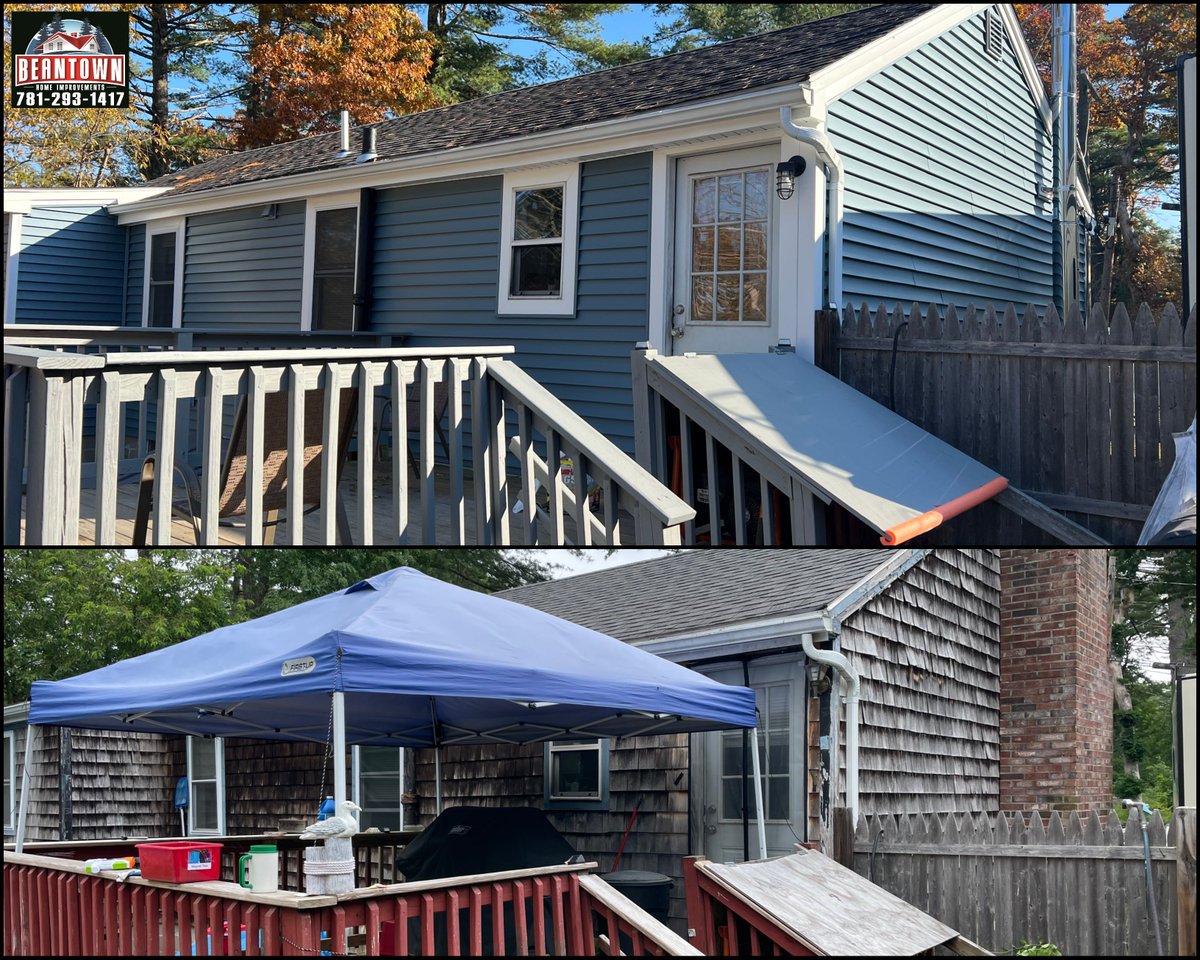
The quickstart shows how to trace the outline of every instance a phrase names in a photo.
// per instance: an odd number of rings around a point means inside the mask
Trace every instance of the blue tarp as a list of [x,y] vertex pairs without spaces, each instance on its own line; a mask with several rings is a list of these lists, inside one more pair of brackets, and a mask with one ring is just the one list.
[[345,691],[346,742],[428,747],[436,743],[532,742],[577,734],[584,737],[696,731],[756,725],[754,691],[718,682],[605,635],[519,604],[454,586],[402,567],[341,591],[72,678],[33,683],[29,723],[88,728],[325,742],[329,734],[331,691]]

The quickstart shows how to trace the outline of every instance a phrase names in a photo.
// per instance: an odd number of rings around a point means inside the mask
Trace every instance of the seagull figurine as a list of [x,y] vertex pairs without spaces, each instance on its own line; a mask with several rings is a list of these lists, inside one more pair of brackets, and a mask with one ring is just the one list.
[[353,836],[359,832],[359,824],[353,812],[361,812],[361,807],[349,800],[344,800],[338,805],[336,815],[308,826],[300,836],[301,839],[317,839],[348,838]]

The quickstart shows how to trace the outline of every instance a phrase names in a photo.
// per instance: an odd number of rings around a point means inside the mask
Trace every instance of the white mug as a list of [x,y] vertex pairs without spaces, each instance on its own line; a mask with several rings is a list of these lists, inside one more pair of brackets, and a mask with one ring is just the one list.
[[275,845],[255,845],[250,847],[250,853],[239,857],[239,884],[257,893],[277,892],[278,888],[278,853]]

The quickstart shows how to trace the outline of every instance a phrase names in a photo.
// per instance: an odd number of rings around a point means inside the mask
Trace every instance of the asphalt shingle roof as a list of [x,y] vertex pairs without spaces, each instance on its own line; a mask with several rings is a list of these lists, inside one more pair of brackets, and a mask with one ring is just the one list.
[[894,556],[896,551],[879,550],[746,549],[742,550],[696,550],[504,591],[496,594],[628,642],[646,640],[771,617],[819,610]]
[[[377,123],[377,151],[380,159],[396,159],[564,129],[806,80],[809,76],[937,6],[933,4],[884,4],[809,23],[532,87],[524,88]],[[355,165],[355,157],[337,161],[339,133],[330,133],[221,157],[149,182],[148,186],[170,186],[174,196],[291,175]],[[355,156],[360,144],[352,141]]]

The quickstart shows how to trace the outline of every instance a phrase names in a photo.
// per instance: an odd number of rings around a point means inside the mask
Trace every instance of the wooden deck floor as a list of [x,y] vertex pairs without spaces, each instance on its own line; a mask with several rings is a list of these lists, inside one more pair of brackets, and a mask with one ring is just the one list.
[[[436,537],[427,538],[421,521],[419,486],[410,474],[409,518],[407,544],[455,545],[457,541],[452,532],[451,518],[453,509],[447,472],[440,467],[436,472]],[[373,543],[386,545],[399,543],[391,498],[391,474],[387,466],[377,466],[374,476],[374,506]],[[116,546],[131,545],[138,492],[136,475],[122,476],[118,489],[117,506]],[[358,488],[355,464],[349,463],[338,489],[345,505],[354,544],[363,543],[358,520]],[[81,492],[79,545],[95,546],[96,491],[92,487]],[[471,546],[478,543],[476,528],[476,505],[472,496],[473,487],[469,471],[465,479],[465,542]],[[193,527],[184,513],[179,509],[172,525],[172,545],[195,546]],[[315,511],[305,518],[305,546],[325,546],[321,511]],[[220,529],[219,546],[246,546],[244,526],[223,524]],[[525,514],[512,515],[510,506],[510,545],[521,546],[528,544]],[[289,522],[285,516],[276,529],[275,545],[290,544]],[[509,478],[510,504],[524,499],[519,478]],[[620,526],[622,542],[633,542],[633,528],[631,518],[622,516]],[[153,543],[153,524],[152,520],[148,538]]]

